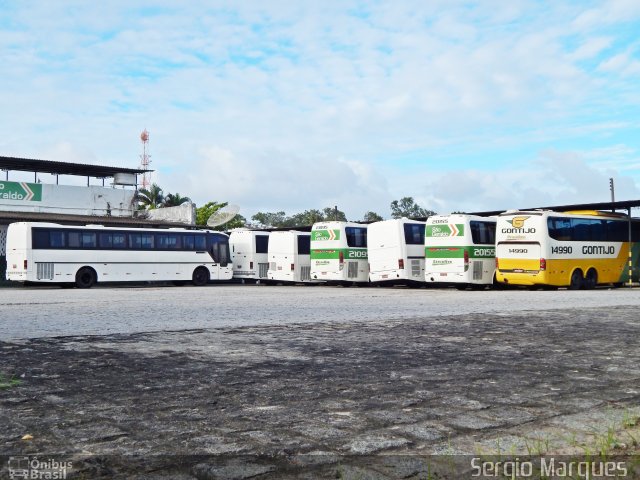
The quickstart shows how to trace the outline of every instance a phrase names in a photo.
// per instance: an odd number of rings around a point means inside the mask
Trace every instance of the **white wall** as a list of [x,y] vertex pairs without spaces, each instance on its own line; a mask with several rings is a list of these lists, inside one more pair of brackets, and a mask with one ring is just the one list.
[[[78,186],[26,183],[28,187],[39,192],[30,200],[22,200],[14,198],[7,198],[11,195],[0,195],[0,211],[42,212],[49,213],[85,215],[95,215],[132,216],[134,211],[133,204],[135,189],[110,188],[97,186],[82,187]],[[0,181],[0,193],[15,189],[15,182]]]

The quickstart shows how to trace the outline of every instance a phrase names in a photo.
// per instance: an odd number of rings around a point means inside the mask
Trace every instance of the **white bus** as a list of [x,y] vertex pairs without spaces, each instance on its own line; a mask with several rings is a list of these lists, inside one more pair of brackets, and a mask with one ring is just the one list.
[[178,228],[164,229],[105,227],[100,225],[70,226],[47,223],[18,222],[9,225],[7,236],[7,267],[6,278],[11,281],[62,284],[74,284],[80,288],[89,288],[98,282],[151,281],[172,281],[178,283],[189,281],[198,286],[206,284],[209,280],[230,280],[233,273],[229,255],[228,236],[219,232],[190,230]]
[[310,269],[310,233],[290,230],[291,231],[272,231],[269,236],[268,252],[269,268],[267,273],[269,281],[278,282],[290,282],[294,283],[307,282],[311,282]]
[[234,266],[233,275],[234,279],[259,281],[268,279],[267,273],[269,266],[268,253],[269,231],[257,231],[246,229],[235,229],[231,231],[229,239],[232,262]]
[[402,218],[371,223],[368,228],[368,254],[371,282],[386,282],[393,283],[416,282],[425,283],[425,261],[424,248],[425,222],[418,221]]
[[442,283],[453,284],[461,290],[467,287],[480,288],[494,284],[495,276],[495,241],[496,219],[491,217],[485,217],[463,214],[453,214],[446,216],[432,216],[427,219],[425,235],[425,278],[428,283]]
[[311,233],[311,278],[318,281],[342,283],[361,282],[369,282],[369,276],[367,245],[367,231],[368,225],[342,221],[327,221],[314,224]]
[[[497,277],[498,281],[512,285],[553,288],[564,287],[571,289],[593,289],[599,284],[609,284],[620,285],[625,282],[637,281],[639,277],[640,235],[640,221],[620,214],[590,210],[582,211],[557,212],[546,210],[509,211],[499,215],[496,237]],[[632,244],[629,243],[630,229]]]

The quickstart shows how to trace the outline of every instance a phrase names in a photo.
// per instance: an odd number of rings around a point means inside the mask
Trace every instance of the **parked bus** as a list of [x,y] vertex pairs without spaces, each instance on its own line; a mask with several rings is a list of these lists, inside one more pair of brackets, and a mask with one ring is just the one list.
[[[629,260],[633,266],[632,281],[638,281],[638,258],[640,246],[634,242],[632,250],[632,258],[629,257],[629,218],[625,215],[595,211],[582,211],[560,212],[535,210],[537,211],[509,211],[499,215],[496,240],[497,281],[513,285],[567,287],[571,289],[592,288],[599,284],[621,284],[629,280]],[[631,219],[632,242],[640,241],[640,222],[636,219]]]
[[425,283],[425,258],[424,251],[425,229],[425,222],[418,221],[402,218],[377,222],[370,224],[368,230],[368,256],[371,282],[385,282],[392,283],[415,282]]
[[495,238],[496,222],[495,218],[463,214],[452,214],[448,216],[432,216],[427,219],[425,235],[425,278],[428,283],[443,283],[454,284],[458,289],[473,288],[483,288],[494,283],[495,273]]
[[367,225],[350,222],[338,221],[328,221],[313,224],[311,234],[311,278],[320,281],[341,283],[362,282],[369,282],[369,276],[367,246]]
[[267,275],[270,281],[279,282],[291,282],[295,283],[312,281],[310,274],[310,233],[290,230],[292,231],[277,231],[271,232],[269,236],[268,253],[269,267]]
[[7,233],[7,279],[20,282],[31,282],[73,284],[80,288],[89,288],[98,282],[149,281],[168,281],[181,282],[190,281],[195,285],[203,285],[212,280],[228,280],[232,278],[232,266],[229,255],[228,236],[219,232],[190,230],[178,228],[162,229],[105,227],[100,225],[70,226],[47,223],[17,222],[9,225]]
[[244,229],[235,229],[231,231],[229,239],[232,262],[234,266],[233,275],[234,279],[259,281],[268,279],[267,273],[269,266],[268,254],[269,232]]

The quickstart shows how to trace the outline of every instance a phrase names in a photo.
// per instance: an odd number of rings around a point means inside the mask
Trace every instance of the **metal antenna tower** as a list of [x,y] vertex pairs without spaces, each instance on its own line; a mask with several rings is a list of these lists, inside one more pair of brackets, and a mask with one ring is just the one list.
[[[151,162],[150,157],[151,157],[147,152],[149,140],[149,133],[145,128],[140,135],[140,137],[143,147],[143,152],[140,156],[141,160],[141,170],[148,170]],[[145,171],[143,174],[142,178],[141,189],[148,189],[150,185],[150,173]]]

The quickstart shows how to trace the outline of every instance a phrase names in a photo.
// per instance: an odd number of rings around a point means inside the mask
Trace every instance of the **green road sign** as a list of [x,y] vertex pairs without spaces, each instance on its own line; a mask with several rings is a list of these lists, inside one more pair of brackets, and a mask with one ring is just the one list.
[[38,184],[22,182],[0,181],[0,200],[36,201],[42,201],[42,185]]

